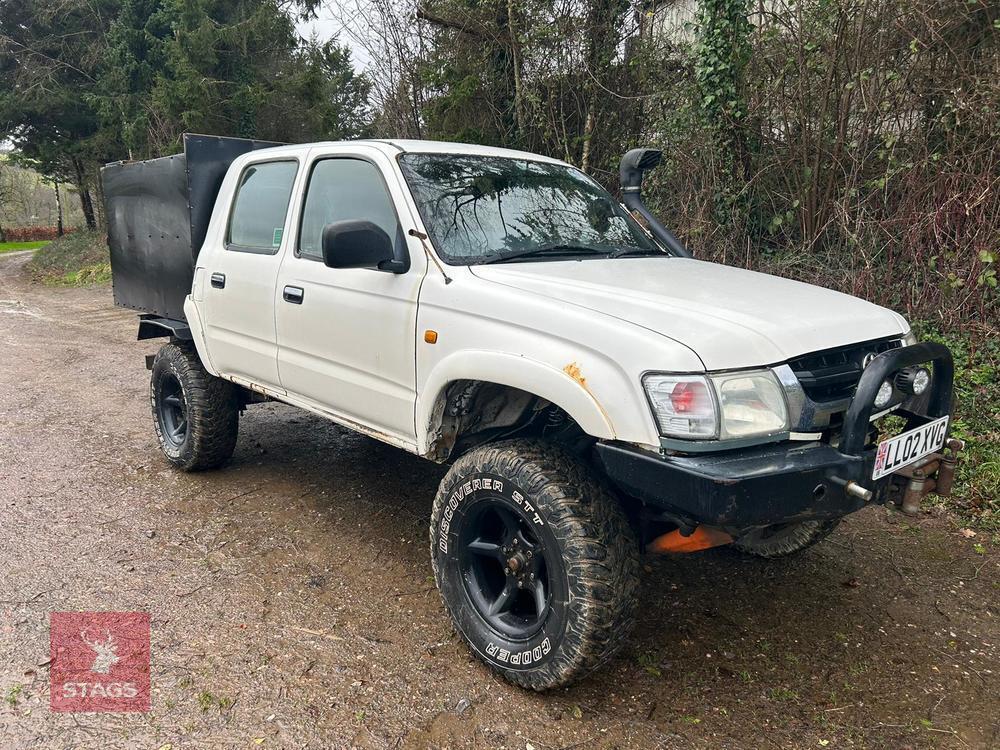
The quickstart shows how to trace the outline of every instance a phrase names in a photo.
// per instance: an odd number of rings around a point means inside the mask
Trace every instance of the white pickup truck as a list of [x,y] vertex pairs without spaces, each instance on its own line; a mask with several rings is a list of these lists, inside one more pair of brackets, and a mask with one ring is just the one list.
[[[208,136],[185,136],[185,153],[144,162],[110,164],[103,170],[116,303],[142,311],[138,338],[170,337],[149,359],[153,421],[163,454],[182,471],[209,469],[225,463],[236,448],[239,413],[253,403],[272,399],[296,406],[449,467],[433,505],[430,534],[433,574],[455,625],[476,655],[516,684],[539,690],[566,684],[600,665],[621,645],[633,616],[641,552],[686,552],[728,543],[743,553],[771,557],[796,552],[828,535],[843,516],[873,503],[897,502],[912,511],[926,492],[949,493],[961,441],[947,439],[954,367],[945,346],[917,342],[901,315],[859,299],[815,286],[695,259],[641,202],[641,176],[659,161],[659,152],[635,149],[621,161],[622,203],[574,166],[540,155],[465,144],[380,140],[284,146]],[[889,413],[904,419],[893,436],[879,429]]]

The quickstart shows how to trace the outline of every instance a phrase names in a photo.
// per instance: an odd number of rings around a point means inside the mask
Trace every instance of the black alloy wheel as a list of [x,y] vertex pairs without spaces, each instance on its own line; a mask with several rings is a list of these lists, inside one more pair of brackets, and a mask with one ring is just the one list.
[[172,374],[165,374],[160,381],[158,397],[154,400],[157,410],[157,417],[160,423],[163,439],[174,447],[179,448],[183,445],[188,433],[189,425],[185,395],[181,384],[177,377]]
[[544,548],[539,538],[520,515],[504,506],[501,498],[488,496],[481,499],[465,518],[459,532],[460,563],[468,600],[484,620],[501,635],[512,640],[528,639],[540,630],[549,612],[550,584]]

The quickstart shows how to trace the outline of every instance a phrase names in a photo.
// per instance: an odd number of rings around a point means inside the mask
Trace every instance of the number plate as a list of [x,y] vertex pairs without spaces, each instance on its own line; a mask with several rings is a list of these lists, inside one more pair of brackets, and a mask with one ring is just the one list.
[[945,416],[932,422],[881,442],[878,447],[872,479],[877,479],[894,472],[917,461],[921,458],[940,449],[943,445],[946,436],[949,417]]

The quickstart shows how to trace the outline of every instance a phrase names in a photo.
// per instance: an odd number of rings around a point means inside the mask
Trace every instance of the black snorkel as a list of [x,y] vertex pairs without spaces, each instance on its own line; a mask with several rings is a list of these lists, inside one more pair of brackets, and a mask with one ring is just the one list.
[[650,232],[674,255],[691,258],[693,254],[655,217],[643,203],[641,195],[641,186],[644,172],[654,168],[660,163],[662,152],[654,149],[637,148],[629,151],[622,157],[620,164],[620,182],[624,205],[634,214],[638,214],[648,225]]

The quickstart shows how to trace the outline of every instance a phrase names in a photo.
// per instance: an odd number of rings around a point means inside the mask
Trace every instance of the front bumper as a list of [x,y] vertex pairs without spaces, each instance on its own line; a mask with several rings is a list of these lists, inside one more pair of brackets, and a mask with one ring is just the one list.
[[[906,420],[908,430],[949,413],[952,395],[953,365],[950,351],[940,344],[924,343],[885,352],[874,359],[863,373],[845,418],[839,444],[788,442],[708,454],[672,455],[617,442],[598,443],[596,456],[608,478],[624,492],[689,529],[701,523],[737,532],[768,525],[804,520],[834,519],[849,514],[871,503],[885,502],[896,479],[895,474],[871,481],[875,458],[870,419],[876,394],[882,382],[902,367],[933,362],[934,374],[931,392],[921,399],[921,413],[897,410]],[[850,484],[871,492],[869,501],[848,490]]]

